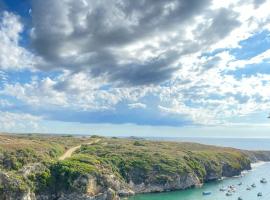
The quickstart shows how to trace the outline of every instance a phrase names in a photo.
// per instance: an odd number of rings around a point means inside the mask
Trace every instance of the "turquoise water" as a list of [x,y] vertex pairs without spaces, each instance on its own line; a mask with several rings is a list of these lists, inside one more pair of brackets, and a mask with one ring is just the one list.
[[[256,167],[252,170],[246,173],[245,173],[243,177],[227,178],[221,181],[214,182],[205,184],[202,188],[198,188],[190,189],[182,191],[170,192],[158,193],[137,195],[128,199],[131,200],[224,200],[237,200],[238,197],[242,197],[245,200],[270,200],[270,163],[266,163]],[[231,196],[226,196],[224,192],[219,191],[220,188],[228,186],[229,185],[236,185],[236,192]],[[252,188],[250,192],[246,190],[247,186],[254,183],[256,184],[256,188]],[[260,183],[260,179],[263,177],[269,181],[265,184]],[[213,193],[207,196],[203,196],[202,193],[204,191],[210,191]],[[257,197],[257,192],[262,192],[263,196],[261,197]],[[241,186],[237,186],[239,182],[243,182]]]

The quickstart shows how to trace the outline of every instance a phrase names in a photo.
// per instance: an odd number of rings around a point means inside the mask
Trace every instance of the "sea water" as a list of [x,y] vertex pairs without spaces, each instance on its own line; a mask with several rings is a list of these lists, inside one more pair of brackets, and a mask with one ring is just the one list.
[[[143,194],[134,196],[129,198],[129,200],[237,200],[239,196],[244,200],[270,200],[270,163],[264,163],[253,167],[253,169],[243,174],[243,177],[227,178],[223,180],[204,184],[203,187],[199,188],[188,189],[183,191],[179,191],[159,193]],[[147,139],[155,140],[178,141],[196,142],[204,144],[214,145],[219,146],[232,147],[241,149],[254,150],[270,150],[270,139],[252,138],[253,139],[245,138],[246,139],[240,138],[190,138],[149,138]],[[219,191],[219,189],[230,185],[235,185],[237,191],[231,196],[226,196],[226,192]],[[250,191],[246,190],[247,187],[254,183],[256,184],[256,188],[252,188]],[[264,177],[269,182],[265,184],[260,183],[260,179]],[[210,191],[211,195],[206,196],[202,195],[203,191]],[[262,192],[263,196],[261,197],[257,197],[258,192]],[[237,186],[239,182],[243,182],[241,186]]]
[[[181,191],[167,192],[159,193],[143,194],[134,196],[129,198],[129,200],[237,200],[239,196],[244,200],[270,200],[270,163],[263,163],[258,165],[251,170],[243,174],[243,176],[241,177],[226,178],[222,180],[204,184],[201,188],[194,188]],[[220,189],[228,186],[233,184],[236,188],[236,192],[234,192],[232,196],[226,196],[226,192],[219,191]],[[255,182],[256,187],[251,189],[250,191],[245,189],[249,186]],[[266,178],[269,182],[265,184],[259,182],[261,178]],[[212,195],[202,195],[203,191],[210,191]],[[261,197],[257,197],[258,192],[262,192],[263,196]],[[238,185],[242,181],[242,185]]]

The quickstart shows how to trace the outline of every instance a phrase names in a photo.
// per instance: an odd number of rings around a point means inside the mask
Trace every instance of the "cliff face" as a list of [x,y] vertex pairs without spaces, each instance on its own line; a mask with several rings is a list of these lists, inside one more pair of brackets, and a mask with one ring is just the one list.
[[200,181],[197,176],[191,173],[187,173],[189,174],[181,175],[177,174],[170,177],[170,181],[168,181],[163,183],[147,182],[149,181],[138,183],[140,184],[134,184],[132,180],[129,182],[129,186],[134,193],[144,193],[159,192],[177,190],[181,190],[200,185]]
[[177,143],[157,142],[102,138],[97,144],[83,145],[71,158],[61,161],[54,160],[30,163],[23,166],[17,170],[8,170],[14,165],[12,159],[1,158],[4,160],[11,160],[10,164],[5,164],[6,168],[2,168],[0,175],[0,200],[7,200],[84,200],[118,200],[120,196],[127,196],[139,193],[159,192],[185,189],[198,186],[205,182],[217,180],[224,176],[229,177],[239,175],[244,170],[249,170],[251,161],[258,160],[267,160],[269,154],[260,152],[249,152],[226,148],[221,148],[197,144],[185,143]]

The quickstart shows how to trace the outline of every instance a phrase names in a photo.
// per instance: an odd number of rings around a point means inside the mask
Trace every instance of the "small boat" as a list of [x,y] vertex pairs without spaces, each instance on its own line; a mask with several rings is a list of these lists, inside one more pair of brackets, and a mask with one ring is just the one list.
[[251,190],[251,187],[248,186],[246,189],[247,190]]
[[238,199],[236,200],[243,200],[243,198],[242,197],[238,197]]
[[231,192],[227,192],[226,195],[227,196],[232,196],[232,193]]
[[236,189],[234,188],[230,188],[232,189],[228,189],[227,192],[234,193],[236,192]]
[[256,195],[259,197],[262,196],[262,192],[260,192]]
[[238,183],[238,186],[241,186],[242,184],[242,182]]
[[263,178],[259,181],[262,183],[267,183],[267,180],[264,178]]
[[201,194],[206,195],[211,195],[211,192],[209,191],[203,191],[203,193]]
[[223,188],[218,189],[223,192],[227,190],[227,188],[223,187]]
[[256,184],[254,183],[250,186],[254,188],[256,187]]

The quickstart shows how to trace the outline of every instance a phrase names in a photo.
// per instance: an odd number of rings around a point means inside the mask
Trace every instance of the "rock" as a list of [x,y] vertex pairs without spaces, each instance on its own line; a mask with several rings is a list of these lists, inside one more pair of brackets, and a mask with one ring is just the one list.
[[133,183],[132,180],[129,184],[129,187],[136,193],[141,193],[160,192],[166,191],[179,190],[186,189],[191,187],[200,185],[200,182],[197,176],[191,173],[189,173],[185,175],[181,175],[177,174],[171,177],[171,181],[164,184],[160,184],[154,183],[149,182],[148,184],[144,183],[138,184]]

